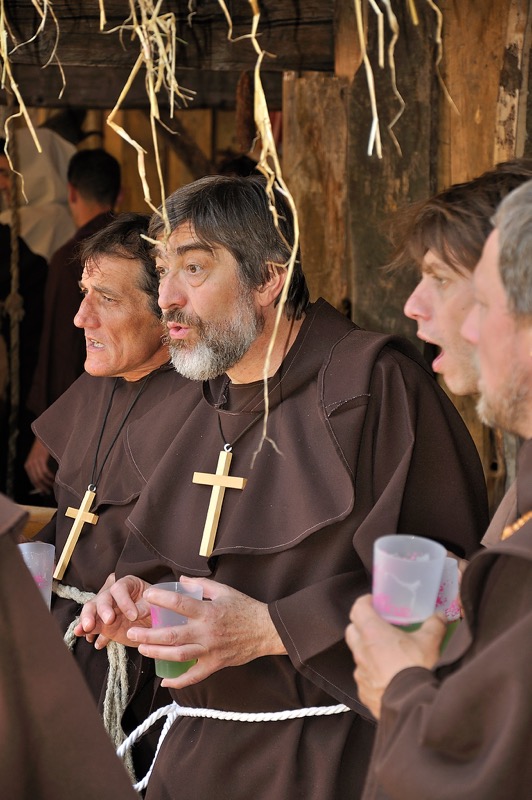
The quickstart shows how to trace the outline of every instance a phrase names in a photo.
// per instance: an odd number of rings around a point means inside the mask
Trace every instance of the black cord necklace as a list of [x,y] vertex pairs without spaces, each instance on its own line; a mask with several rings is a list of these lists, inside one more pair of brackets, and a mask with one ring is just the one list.
[[142,394],[153,374],[151,372],[143,379],[139,389],[127,408],[106,452],[99,469],[97,471],[97,461],[106,425],[112,406],[115,393],[120,379],[116,378],[114,383],[98,438],[91,474],[91,478],[79,508],[68,507],[64,515],[75,519],[53,575],[56,580],[61,580],[71,557],[80,534],[85,523],[95,525],[99,519],[98,515],[90,512],[96,493],[98,483],[105,465],[132,410]]
[[218,425],[223,444],[223,450],[228,453],[232,452],[234,446],[248,431],[252,427],[263,418],[263,414],[257,414],[249,424],[233,439],[231,443],[227,442],[223,432],[220,415],[218,412]]
[[120,379],[116,377],[112,390],[100,432],[95,452],[91,475],[91,479],[87,489],[96,493],[96,486],[100,478],[105,465],[116,442],[130,414],[143,392],[153,373],[150,373],[144,378],[138,391],[126,410],[124,415],[106,452],[99,469],[96,475],[97,461],[108,417],[112,407],[114,395],[116,391]]
[[[249,424],[229,443],[226,438],[223,431],[220,410],[223,410],[228,400],[228,393],[231,383],[230,379],[226,376],[222,386],[218,400],[212,404],[217,412],[218,426],[221,438],[224,444],[223,448],[225,452],[231,452],[234,446],[248,431],[254,425],[263,418],[263,413],[257,413]],[[263,397],[263,384],[261,381],[261,386],[258,392],[252,399],[253,400],[260,396]],[[248,412],[251,400],[246,403]],[[237,411],[236,413],[242,413]]]

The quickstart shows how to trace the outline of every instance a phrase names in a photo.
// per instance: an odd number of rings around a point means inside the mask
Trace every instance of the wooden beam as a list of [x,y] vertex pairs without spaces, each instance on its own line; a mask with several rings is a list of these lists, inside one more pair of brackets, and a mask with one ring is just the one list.
[[[13,63],[44,65],[51,56],[57,43],[57,56],[64,66],[80,66],[86,68],[88,81],[90,68],[98,66],[110,69],[132,66],[139,52],[138,38],[131,40],[130,30],[122,36],[112,29],[124,23],[129,13],[129,3],[125,0],[105,0],[108,33],[99,32],[99,4],[93,0],[82,0],[74,4],[69,0],[54,0],[53,9],[59,24],[59,40],[52,18],[48,19],[43,31],[32,41],[39,23],[32,0],[7,0],[6,17],[17,42],[29,42],[12,54]],[[310,69],[333,70],[333,0],[309,0],[295,5],[291,0],[265,0],[261,4],[261,15],[259,29],[261,47],[275,57],[265,59],[270,71]],[[243,71],[255,67],[257,55],[249,38],[241,38],[250,33],[252,16],[250,3],[241,3],[233,9],[233,41],[228,40],[226,19],[217,0],[204,0],[197,4],[194,14],[190,14],[186,3],[178,4],[167,0],[162,4],[161,13],[172,12],[175,16],[177,65],[192,69]]]
[[[68,106],[97,109],[109,109],[113,108],[130,73],[129,68],[117,67],[111,69],[100,67],[65,66],[66,85],[62,96],[58,97],[63,87],[61,76],[57,66],[51,65],[45,69],[36,65],[16,64],[13,71],[26,105],[33,107],[58,108]],[[196,93],[187,107],[191,109],[205,108],[234,110],[236,106],[236,87],[241,73],[232,71],[190,70],[183,69],[175,72],[180,85]],[[282,73],[262,71],[262,82],[270,110],[280,110],[282,106]],[[137,76],[121,107],[125,109],[145,108],[148,104],[143,72]],[[160,107],[168,108],[168,96],[162,91],[159,96]],[[0,104],[7,104],[7,93],[0,90]]]

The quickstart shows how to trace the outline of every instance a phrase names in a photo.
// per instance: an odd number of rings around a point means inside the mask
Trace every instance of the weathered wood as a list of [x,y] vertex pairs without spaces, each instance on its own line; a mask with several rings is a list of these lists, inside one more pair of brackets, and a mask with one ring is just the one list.
[[526,98],[528,91],[528,67],[532,16],[528,5],[518,0],[512,0],[509,8],[505,47],[499,82],[499,87],[495,120],[494,162],[503,161],[523,153],[525,132]]
[[314,73],[299,77],[289,72],[284,79],[283,167],[286,180],[295,200],[298,211],[301,237],[302,262],[312,299],[322,296],[339,309],[348,292],[349,282],[349,263],[346,253],[349,242],[346,226],[346,168],[347,134],[345,93],[348,85],[347,80]]
[[[29,64],[15,64],[13,69],[15,80],[19,85],[26,104],[30,107],[58,108],[68,106],[96,109],[111,109],[117,101],[131,71],[125,67],[94,67],[64,66],[66,81],[63,94],[59,97],[63,86],[61,75],[55,64],[45,68]],[[232,110],[236,105],[236,88],[241,73],[232,71],[196,70],[183,70],[176,71],[176,77],[180,85],[196,93],[187,107],[192,109],[207,108]],[[262,81],[269,109],[280,110],[282,106],[282,74],[278,72],[262,72]],[[145,74],[143,70],[135,79],[122,105],[123,109],[145,108],[148,104],[145,82]],[[162,90],[158,96],[160,107],[168,108],[168,95]],[[0,104],[7,102],[7,93],[0,90]]]
[[353,82],[321,75],[286,76],[284,84],[283,165],[288,184],[295,197],[300,216],[303,262],[313,297],[320,293],[339,308],[347,296],[352,302],[354,320],[366,328],[401,333],[415,340],[415,327],[402,313],[403,305],[416,280],[415,273],[386,276],[380,269],[390,256],[385,230],[388,218],[400,205],[429,196],[435,187],[435,156],[431,149],[437,118],[434,111],[433,94],[436,81],[431,37],[433,19],[426,9],[420,15],[420,26],[413,26],[405,8],[396,8],[401,33],[395,50],[399,87],[407,104],[405,113],[394,129],[403,151],[400,155],[386,129],[400,107],[391,89],[389,70],[380,70],[376,62],[377,43],[375,26],[370,18],[368,49],[373,65],[383,141],[383,159],[366,155],[372,117],[364,68],[360,67]]
[[434,58],[432,43],[433,21],[427,5],[418,7],[420,25],[413,26],[407,12],[407,5],[395,4],[400,31],[395,54],[398,87],[406,103],[406,110],[393,129],[403,153],[398,152],[386,128],[397,112],[399,105],[391,87],[389,71],[377,67],[376,25],[368,23],[369,35],[368,47],[374,72],[378,112],[382,131],[382,159],[367,153],[372,119],[365,68],[359,69],[348,95],[348,127],[349,147],[346,173],[348,177],[348,212],[347,229],[352,240],[351,287],[354,320],[365,328],[407,335],[414,340],[415,326],[403,316],[403,306],[418,277],[406,271],[389,276],[381,270],[390,254],[387,232],[390,217],[400,206],[428,197],[434,190],[435,156],[431,149],[437,122],[433,93],[435,85]]
[[[288,0],[266,0],[261,3],[260,44],[267,52],[275,54],[275,58],[267,59],[268,71],[282,71],[288,69],[302,69],[333,70],[332,0],[307,0],[297,5]],[[170,11],[175,15],[177,64],[181,67],[211,70],[244,70],[254,68],[256,53],[249,38],[229,42],[225,17],[217,0],[201,0],[192,16],[186,2],[176,3],[168,0],[162,4],[161,13]],[[99,9],[96,0],[83,0],[75,4],[68,0],[54,0],[53,8],[60,25],[60,36],[57,53],[62,64],[87,67],[105,66],[114,68],[132,65],[139,51],[138,38],[131,41],[127,31],[121,40],[119,32],[102,33],[99,29]],[[38,19],[31,0],[11,0],[6,3],[6,13],[11,29],[19,42],[28,41],[37,31]],[[14,63],[44,64],[51,56],[56,40],[56,29],[50,17],[42,34],[12,55]],[[250,3],[245,0],[229,4],[233,19],[233,39],[250,34],[252,16]],[[129,4],[124,0],[105,0],[108,32],[124,22],[129,12]]]
[[[443,0],[440,5],[444,18],[442,75],[459,113],[453,110],[448,102],[441,96],[441,125],[438,145],[439,159],[439,186],[447,186],[453,183],[468,180],[480,174],[494,164],[496,133],[500,122],[497,118],[499,87],[504,71],[508,69],[507,45],[509,16],[514,0],[483,0],[481,6],[474,0],[463,0],[459,3],[449,0]],[[505,146],[505,154],[508,158],[511,151]]]

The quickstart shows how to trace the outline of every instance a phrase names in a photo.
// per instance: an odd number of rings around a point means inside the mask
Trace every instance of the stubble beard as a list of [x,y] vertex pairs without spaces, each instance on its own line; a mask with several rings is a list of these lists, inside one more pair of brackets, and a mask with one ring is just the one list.
[[500,393],[490,397],[480,381],[480,393],[476,408],[480,421],[491,427],[497,427],[514,434],[522,435],[523,425],[529,415],[530,401],[530,393],[527,378],[521,369],[512,373],[511,377],[504,387],[504,394]]
[[169,312],[163,316],[163,323],[171,321],[193,328],[198,340],[190,347],[185,340],[167,340],[172,363],[177,372],[191,380],[207,380],[214,379],[228,370],[240,361],[262,331],[265,323],[263,315],[256,311],[250,290],[242,289],[231,318],[220,321],[203,321],[197,316],[187,316],[178,311]]

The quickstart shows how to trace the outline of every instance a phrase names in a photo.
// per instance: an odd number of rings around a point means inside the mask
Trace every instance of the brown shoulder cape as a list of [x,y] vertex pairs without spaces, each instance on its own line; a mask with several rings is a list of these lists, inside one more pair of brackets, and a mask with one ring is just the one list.
[[[462,598],[467,622],[462,622],[434,672],[418,668],[404,670],[394,678],[384,694],[382,712],[364,800],[423,800],[435,796],[457,800],[529,800],[532,783],[532,691],[530,677],[532,630],[532,522],[528,522],[508,539],[491,546],[477,555],[466,570],[462,584]],[[517,496],[518,516],[532,509],[532,440],[523,444],[519,457],[517,476]]]
[[[351,656],[343,640],[349,609],[356,596],[369,590],[373,540],[383,534],[400,531],[428,535],[469,556],[476,548],[487,519],[486,493],[479,458],[460,416],[425,367],[416,349],[400,339],[361,331],[321,300],[313,306],[278,374],[270,380],[270,410],[267,433],[279,450],[265,442],[257,455],[263,415],[261,384],[247,388],[236,411],[231,388],[229,410],[214,408],[224,390],[224,378],[210,383],[199,401],[193,384],[180,394],[180,402],[148,417],[156,453],[162,441],[171,442],[164,456],[156,460],[145,444],[142,424],[132,423],[127,434],[130,465],[148,482],[127,522],[133,531],[117,564],[117,575],[132,573],[153,580],[171,573],[209,576],[267,604],[289,656],[261,658],[240,667],[222,670],[196,686],[174,693],[181,704],[237,711],[271,711],[340,702],[367,716],[356,696]],[[372,738],[372,724],[350,712],[332,720],[312,719],[254,726],[207,720],[181,720],[168,735],[148,788],[148,798],[179,796],[162,786],[185,784],[197,800],[209,797],[222,782],[233,799],[299,797],[324,800],[355,795],[361,788]],[[223,441],[234,442],[231,474],[249,479],[244,490],[226,490],[214,552],[210,560],[197,555],[211,492],[210,487],[191,483],[194,471],[214,472]],[[228,764],[246,763],[246,770],[229,779]],[[206,770],[197,770],[196,752],[206,753]],[[326,762],[315,757],[327,741]],[[269,778],[257,789],[258,774]]]
[[3,611],[0,617],[0,692],[2,711],[0,715],[0,781],[3,797],[10,800],[107,800],[128,800],[137,797],[126,772],[115,754],[90,695],[65,646],[58,628],[48,611],[11,537],[22,526],[26,514],[4,496],[0,496],[0,603]]
[[[115,381],[111,378],[93,377],[85,373],[34,424],[34,431],[59,464],[55,486],[57,513],[35,538],[54,543],[58,559],[73,525],[73,519],[64,515],[68,507],[78,508],[92,476],[96,447]],[[123,470],[122,443],[127,427],[126,423],[108,458],[98,481],[95,501],[91,509],[99,518],[96,525],[85,524],[61,583],[86,592],[97,592],[114,569],[128,533],[125,520],[132,509],[144,482],[139,475]],[[186,382],[171,366],[165,366],[154,372],[131,411],[128,421],[140,418],[161,400],[172,402]],[[108,662],[106,650],[98,651],[84,639],[78,639],[74,654],[97,703],[102,707],[105,691]],[[132,648],[129,661],[131,695],[137,699],[129,711],[132,727],[145,718],[152,694],[152,663],[146,661],[141,671],[136,649]],[[130,404],[134,399],[143,381],[127,382],[119,378],[98,455],[97,472]],[[80,607],[75,601],[53,595],[52,612],[64,633],[80,611]],[[149,428],[144,428],[144,436],[149,443]]]

